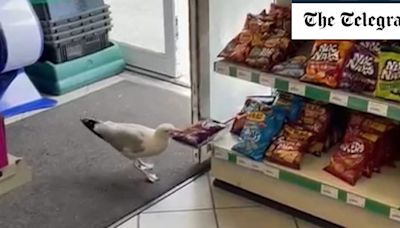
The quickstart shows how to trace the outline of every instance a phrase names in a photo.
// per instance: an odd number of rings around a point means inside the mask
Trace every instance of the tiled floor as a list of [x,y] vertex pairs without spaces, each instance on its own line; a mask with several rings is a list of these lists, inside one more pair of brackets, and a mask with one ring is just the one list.
[[257,203],[235,195],[220,189],[214,187],[211,183],[211,177],[206,174],[172,194],[158,203],[152,206],[141,214],[129,220],[117,228],[215,228],[241,228],[245,227],[256,228],[297,228],[314,228],[318,227],[289,215],[261,205]]

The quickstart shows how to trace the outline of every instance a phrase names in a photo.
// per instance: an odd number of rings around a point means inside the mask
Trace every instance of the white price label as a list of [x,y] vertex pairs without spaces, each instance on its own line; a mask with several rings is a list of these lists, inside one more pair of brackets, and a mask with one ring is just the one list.
[[241,157],[237,157],[237,161],[236,161],[238,165],[246,168],[250,168],[251,170],[252,166],[251,161],[245,158]]
[[229,75],[230,71],[229,69],[229,65],[221,63],[217,63],[216,67],[216,71],[221,74],[225,75]]
[[322,183],[321,188],[321,194],[327,196],[331,198],[338,199],[339,191],[339,190],[330,186],[324,185]]
[[229,158],[229,154],[227,152],[220,150],[215,150],[214,153],[214,157],[219,158],[217,159],[228,160]]
[[368,105],[368,112],[374,114],[375,114],[383,116],[387,116],[388,109],[388,105],[379,103],[373,102],[370,101]]
[[260,84],[265,86],[273,88],[274,87],[274,83],[275,79],[267,75],[263,74],[261,75],[260,76]]
[[400,222],[400,210],[393,208],[391,208],[390,213],[390,219]]
[[248,81],[252,81],[252,74],[251,72],[247,70],[237,69],[237,77],[244,80]]
[[259,171],[263,171],[263,168],[264,164],[256,161],[250,161],[251,169]]
[[276,168],[269,166],[264,166],[264,168],[263,173],[268,176],[278,179],[279,179],[279,176],[280,170]]
[[300,84],[296,83],[289,83],[289,92],[295,94],[302,96],[306,95],[305,94],[305,85]]
[[330,103],[340,105],[340,106],[344,106],[346,107],[348,103],[348,96],[346,95],[340,94],[333,92],[331,92],[330,97]]
[[346,202],[349,204],[359,207],[363,208],[365,207],[366,199],[362,197],[349,193],[347,193],[347,197]]

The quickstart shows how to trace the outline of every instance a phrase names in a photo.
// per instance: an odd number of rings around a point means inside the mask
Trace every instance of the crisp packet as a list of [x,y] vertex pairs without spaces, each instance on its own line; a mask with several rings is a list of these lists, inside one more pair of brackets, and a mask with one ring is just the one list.
[[378,65],[377,56],[372,52],[360,46],[355,46],[350,56],[345,65],[345,66],[339,88],[348,89],[355,92],[372,92],[375,90],[378,72]]
[[392,100],[400,101],[400,53],[393,51],[387,50],[383,50],[379,56],[379,72],[377,84],[374,94],[375,96],[384,98]]
[[330,163],[324,170],[352,185],[355,185],[357,181],[361,178],[363,173],[368,166],[372,154],[374,149],[374,145],[377,139],[376,135],[368,133],[358,131],[351,134],[348,134],[344,141],[340,146],[333,154],[330,159]]
[[337,88],[339,84],[341,77],[344,65],[353,46],[353,42],[347,41],[325,41],[317,40],[314,44],[312,54],[307,64],[306,71],[305,75],[301,79],[301,80],[318,84],[322,84],[333,88]]
[[198,148],[208,143],[215,135],[226,127],[226,125],[212,120],[204,120],[206,121],[201,121],[197,123],[192,126],[187,128],[182,131],[180,131],[174,132],[172,138],[177,141],[182,143],[193,147]]
[[244,126],[246,121],[247,115],[248,114],[252,112],[266,112],[270,110],[273,103],[275,99],[275,96],[248,96],[246,100],[244,105],[241,111],[234,119],[234,121],[230,132],[236,135],[240,135],[241,132]]
[[250,113],[247,117],[245,125],[241,133],[238,143],[232,147],[232,151],[233,150],[250,158],[257,161],[261,161],[264,157],[265,150],[268,148],[273,138],[278,134],[281,129],[284,122],[286,112],[283,108],[274,107],[269,113],[259,112]]
[[305,129],[299,125],[288,125],[287,123],[284,127],[279,137],[271,145],[266,152],[266,159],[271,162],[272,162],[292,168],[296,169],[300,169],[301,164],[303,156],[309,145],[310,140],[314,135],[314,133]]
[[313,132],[315,136],[309,147],[307,152],[317,156],[321,156],[325,144],[329,133],[328,130],[330,126],[331,118],[331,109],[326,105],[322,104],[318,102],[306,102],[303,107],[300,117],[297,122],[307,130]]
[[304,102],[302,98],[298,96],[292,94],[286,93],[280,93],[278,98],[275,104],[275,106],[284,108],[286,110],[287,114],[287,118],[289,122],[293,122],[297,121],[300,116]]
[[305,56],[294,56],[286,61],[279,64],[273,66],[271,71],[276,74],[280,75],[293,77],[295,78],[299,78],[304,75],[305,71],[305,67],[307,59],[307,57]]

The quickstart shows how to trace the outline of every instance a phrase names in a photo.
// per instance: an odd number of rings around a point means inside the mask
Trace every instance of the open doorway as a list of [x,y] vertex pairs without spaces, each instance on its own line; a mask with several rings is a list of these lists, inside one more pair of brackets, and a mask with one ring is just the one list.
[[105,0],[111,7],[114,28],[111,33],[111,38],[121,46],[124,57],[130,70],[160,79],[170,81],[188,87],[190,85],[189,34],[189,16],[188,1],[164,0],[140,1],[142,0]]

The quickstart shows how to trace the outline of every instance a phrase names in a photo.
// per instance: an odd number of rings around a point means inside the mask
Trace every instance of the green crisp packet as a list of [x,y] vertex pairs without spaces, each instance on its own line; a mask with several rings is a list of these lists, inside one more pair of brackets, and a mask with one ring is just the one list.
[[396,51],[392,51],[386,50],[388,51],[382,51],[379,56],[379,75],[376,87],[374,94],[377,97],[385,98],[386,99],[400,101],[400,53],[394,52]]

